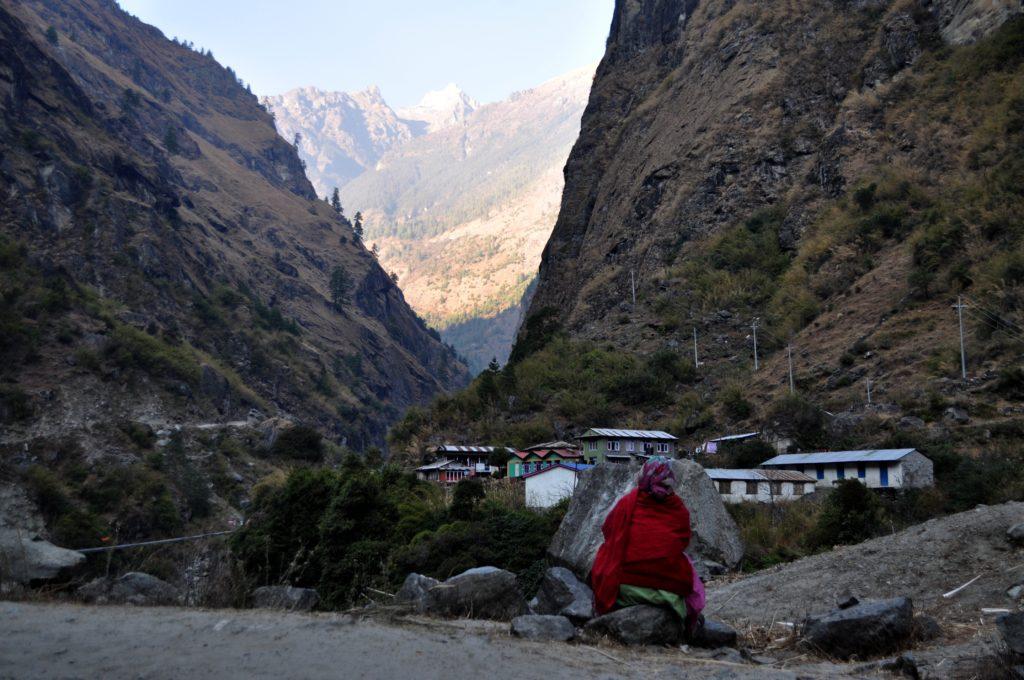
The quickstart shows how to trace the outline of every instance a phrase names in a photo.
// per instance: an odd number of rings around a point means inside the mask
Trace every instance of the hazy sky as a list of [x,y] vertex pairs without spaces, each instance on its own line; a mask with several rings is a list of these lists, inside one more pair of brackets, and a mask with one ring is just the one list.
[[494,101],[601,58],[611,19],[614,0],[118,0],[123,8],[162,30],[168,38],[176,36],[212,50],[219,62],[231,67],[261,95],[276,94],[298,86],[312,85],[329,90],[359,90],[376,83],[392,106],[414,104],[424,92],[455,82],[480,102]]

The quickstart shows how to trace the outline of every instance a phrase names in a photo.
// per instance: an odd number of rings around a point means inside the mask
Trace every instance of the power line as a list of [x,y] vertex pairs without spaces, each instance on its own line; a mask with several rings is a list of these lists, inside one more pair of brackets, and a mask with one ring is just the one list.
[[962,301],[962,297],[958,297],[955,307],[958,315],[959,335],[961,361],[962,377],[965,381],[967,377],[966,366],[966,361],[963,324],[963,310],[965,306]]
[[77,549],[76,552],[86,554],[90,553],[105,552],[130,548],[175,543],[235,533],[236,529],[231,530],[221,531],[188,536],[133,543],[89,548]]
[[975,320],[987,325],[996,331],[1002,332],[1019,341],[1024,342],[1024,333],[1021,333],[992,321],[983,316],[972,311],[972,307],[966,307],[967,314]]

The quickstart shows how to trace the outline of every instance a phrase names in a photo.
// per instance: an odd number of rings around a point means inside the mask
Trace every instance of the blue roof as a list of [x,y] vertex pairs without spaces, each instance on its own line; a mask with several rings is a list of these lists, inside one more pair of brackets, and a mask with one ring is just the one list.
[[866,450],[848,451],[804,453],[780,455],[761,463],[761,467],[774,466],[841,463],[882,462],[889,462],[898,461],[917,450],[912,448],[899,449]]

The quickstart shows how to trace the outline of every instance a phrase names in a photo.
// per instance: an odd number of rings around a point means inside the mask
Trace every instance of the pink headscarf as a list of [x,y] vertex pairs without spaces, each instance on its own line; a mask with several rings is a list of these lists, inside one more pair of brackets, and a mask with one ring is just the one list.
[[665,457],[653,457],[644,464],[638,483],[638,488],[659,500],[665,498],[674,492],[672,485],[675,481],[675,477],[669,462]]

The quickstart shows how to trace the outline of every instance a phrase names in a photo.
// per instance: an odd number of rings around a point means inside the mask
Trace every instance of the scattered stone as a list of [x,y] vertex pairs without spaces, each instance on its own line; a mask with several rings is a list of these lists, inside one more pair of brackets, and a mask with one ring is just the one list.
[[886,600],[865,601],[847,609],[836,610],[828,614],[808,618],[803,625],[803,641],[805,645],[834,657],[847,659],[853,656],[864,657],[893,651],[913,634],[914,622],[912,602],[907,598],[902,597]]
[[728,647],[721,647],[714,650],[711,654],[711,658],[717,661],[736,664],[745,664],[750,662],[739,650]]
[[402,604],[411,604],[420,614],[424,611],[427,591],[440,583],[439,580],[416,573],[410,573],[406,578],[402,586],[394,598],[395,603]]
[[[638,464],[601,465],[582,474],[566,515],[554,537],[548,551],[553,561],[570,569],[585,581],[597,551],[603,540],[601,529],[604,519],[618,500],[635,487],[640,468]],[[743,556],[743,548],[736,525],[727,511],[714,485],[699,464],[686,460],[675,460],[671,463],[676,479],[675,490],[690,509],[693,537],[690,550],[695,559],[709,559],[733,568]]]
[[699,558],[694,561],[694,566],[698,574],[703,581],[707,581],[716,576],[725,575],[729,571],[726,566],[714,561]]
[[698,647],[715,649],[723,647],[735,647],[737,643],[737,632],[729,625],[705,618],[704,624],[694,632],[689,641],[693,645]]
[[857,605],[860,601],[857,597],[851,594],[845,594],[837,598],[837,606],[840,610],[849,608]]
[[1008,648],[1014,653],[1018,655],[1024,655],[1024,612],[1017,612],[1000,616],[996,621],[996,625],[1004,640]]
[[1015,601],[1021,600],[1024,595],[1024,584],[1018,584],[1009,588],[1006,592],[1006,596]]
[[970,418],[967,412],[963,408],[952,406],[945,410],[943,417],[946,422],[958,424],[964,424],[970,421]]
[[625,645],[676,645],[682,640],[682,628],[676,614],[668,609],[645,605],[639,605],[620,609],[591,620],[584,626],[584,635],[590,639],[606,636]]
[[250,597],[254,608],[277,609],[291,611],[310,611],[319,603],[320,597],[316,590],[307,588],[301,588],[289,586],[263,586],[253,591]]
[[553,567],[546,571],[537,594],[529,604],[530,610],[537,614],[566,616],[575,622],[584,622],[594,617],[594,597],[591,588],[583,583],[569,570],[563,567]]
[[513,618],[511,624],[511,633],[516,636],[531,640],[550,641],[567,641],[575,638],[576,630],[572,622],[564,616],[550,615],[524,615]]
[[129,572],[117,578],[104,577],[95,579],[77,590],[77,594],[86,602],[98,604],[129,604],[139,606],[162,606],[179,604],[181,600],[181,592],[174,586],[154,576],[140,572]]
[[518,590],[515,575],[508,571],[491,566],[486,566],[468,570],[429,589],[424,600],[424,611],[429,614],[451,617],[465,616],[507,621],[526,612],[526,604]]
[[1006,532],[1007,540],[1012,544],[1019,547],[1024,547],[1024,522],[1013,526]]
[[898,673],[917,680],[920,676],[920,672],[917,661],[913,655],[909,652],[900,655],[891,661],[882,664],[881,669],[894,673]]
[[901,430],[920,430],[925,428],[926,424],[923,419],[915,416],[905,416],[898,421],[897,428]]

